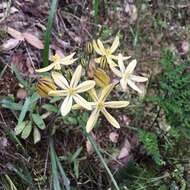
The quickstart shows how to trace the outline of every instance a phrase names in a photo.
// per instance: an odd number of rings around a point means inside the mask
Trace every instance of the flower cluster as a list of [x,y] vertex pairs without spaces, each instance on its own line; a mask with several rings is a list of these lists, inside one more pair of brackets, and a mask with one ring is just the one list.
[[[82,66],[78,65],[75,70],[70,81],[61,73],[61,66],[64,65],[65,66],[70,65],[76,62],[77,58],[73,58],[76,53],[72,53],[72,54],[65,57],[62,57],[57,54],[54,55],[53,59],[53,63],[46,67],[41,69],[37,69],[36,72],[44,72],[51,71],[51,78],[43,80],[37,85],[37,91],[45,96],[44,94],[46,93],[50,96],[59,96],[64,97],[63,103],[61,105],[60,109],[62,116],[66,116],[75,107],[81,107],[92,112],[87,122],[86,127],[86,131],[89,132],[92,130],[98,119],[101,112],[111,125],[116,128],[120,128],[119,124],[116,120],[107,110],[107,108],[120,108],[127,107],[130,103],[127,101],[105,101],[113,89],[118,83],[110,83],[105,86],[105,81],[103,85],[100,84],[101,88],[97,88],[96,85],[97,83],[93,80],[87,80],[80,83],[81,78],[82,74]],[[93,41],[92,46],[95,51],[100,57],[94,59],[97,64],[100,64],[103,59],[108,65],[111,71],[118,77],[120,84],[121,89],[126,92],[128,84],[132,88],[139,93],[143,93],[134,82],[144,82],[148,80],[147,78],[141,76],[137,76],[133,74],[137,61],[133,59],[126,67],[123,62],[131,58],[127,56],[126,57],[121,54],[113,55],[119,45],[119,38],[117,35],[110,48],[105,48],[101,40]],[[92,102],[87,101],[81,94],[87,92],[91,98]],[[100,75],[102,72],[105,77],[106,81],[108,81],[109,77],[106,77],[106,72],[97,69],[96,75]],[[99,79],[104,77],[95,76]],[[101,83],[100,79],[99,83]]]

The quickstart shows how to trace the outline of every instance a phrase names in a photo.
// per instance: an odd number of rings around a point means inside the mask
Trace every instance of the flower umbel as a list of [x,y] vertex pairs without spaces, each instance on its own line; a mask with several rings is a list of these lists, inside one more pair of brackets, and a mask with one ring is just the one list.
[[52,70],[52,69],[57,70],[61,70],[61,65],[70,65],[74,63],[77,59],[73,59],[73,55],[74,57],[75,53],[70,54],[70,55],[65,57],[61,57],[56,53],[53,57],[53,63],[52,63],[46,67],[45,67],[41,69],[37,69],[36,72],[40,73],[42,72],[46,72]]
[[120,37],[116,36],[111,47],[109,48],[105,48],[101,40],[98,39],[97,42],[97,44],[95,40],[93,40],[93,45],[94,49],[101,57],[95,59],[96,64],[97,63],[100,63],[102,59],[102,58],[106,58],[106,60],[109,65],[116,66],[116,64],[113,60],[113,59],[117,59],[117,56],[114,56],[113,53],[115,52],[119,45],[119,38]]
[[66,116],[71,110],[73,104],[73,100],[78,104],[83,107],[87,109],[87,110],[91,110],[91,106],[89,102],[87,102],[82,96],[78,95],[83,92],[87,91],[91,89],[95,86],[95,82],[91,80],[88,80],[79,84],[78,84],[80,80],[82,72],[82,67],[80,64],[76,69],[72,77],[70,84],[68,82],[66,78],[60,73],[56,72],[52,72],[52,77],[54,80],[54,82],[63,90],[59,90],[51,91],[49,93],[50,96],[66,96],[66,97],[63,102],[60,109],[62,116]]
[[132,60],[126,68],[125,68],[124,64],[123,60],[124,61],[123,57],[120,53],[118,56],[118,61],[119,69],[121,70],[116,69],[115,67],[111,67],[111,69],[114,73],[114,74],[120,78],[120,84],[123,90],[126,91],[127,87],[127,84],[132,88],[138,92],[141,93],[143,92],[136,86],[135,82],[144,82],[148,80],[148,78],[143,77],[134,75],[132,74],[135,68],[137,63],[136,59]]
[[107,108],[122,108],[128,106],[129,102],[127,101],[111,101],[105,102],[106,99],[114,87],[114,83],[110,84],[103,89],[99,95],[97,95],[95,89],[91,89],[89,92],[90,95],[94,102],[91,102],[92,110],[93,110],[87,122],[86,127],[86,131],[89,132],[93,129],[94,126],[97,121],[101,111],[108,121],[112,125],[116,128],[120,128],[120,126],[118,122],[116,120],[106,109]]

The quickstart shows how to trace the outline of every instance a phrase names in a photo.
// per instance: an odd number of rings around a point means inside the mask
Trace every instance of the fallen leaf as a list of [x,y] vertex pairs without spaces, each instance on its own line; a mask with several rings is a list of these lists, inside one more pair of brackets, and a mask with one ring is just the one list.
[[2,50],[6,51],[10,50],[14,48],[19,44],[20,40],[18,39],[12,39],[14,38],[10,39],[3,43],[1,47]]
[[24,40],[24,38],[21,32],[18,31],[10,27],[7,28],[7,33],[13,37],[13,38],[18,39],[22,41]]
[[136,6],[132,4],[127,3],[125,6],[125,12],[129,15],[130,19],[131,24],[132,23],[137,20],[138,14]]
[[21,53],[14,53],[12,56],[11,63],[16,65],[16,66],[19,70],[22,74],[23,73],[28,74],[29,73],[28,70],[29,70],[28,68],[29,64],[27,64],[27,55],[23,53],[19,52]]
[[[92,145],[88,139],[86,142],[86,149],[88,154],[92,154],[94,151],[94,149]],[[95,142],[96,140],[96,136],[92,133],[91,132],[92,137],[94,140]]]
[[86,143],[86,149],[88,154],[92,154],[94,150],[91,143],[87,140]]
[[125,141],[123,147],[122,147],[118,156],[118,159],[122,159],[128,157],[131,149],[131,146],[128,140],[129,139],[125,139]]
[[41,40],[40,41],[37,37],[30,33],[24,32],[23,35],[25,40],[33,46],[37,48],[38,49],[43,49],[44,47],[44,46]]
[[91,59],[89,65],[87,72],[88,77],[92,79],[94,75],[94,69],[96,68],[95,64],[96,66],[94,59]]

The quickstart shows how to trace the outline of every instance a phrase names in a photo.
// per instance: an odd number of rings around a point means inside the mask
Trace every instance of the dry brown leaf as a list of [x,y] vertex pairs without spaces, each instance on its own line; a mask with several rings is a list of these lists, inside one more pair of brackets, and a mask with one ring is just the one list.
[[22,41],[23,39],[24,41],[24,38],[21,32],[18,31],[10,27],[7,28],[7,33],[13,37],[14,38]]
[[87,140],[86,143],[86,149],[88,154],[92,154],[94,150],[91,143]]
[[38,49],[43,49],[44,47],[44,46],[41,40],[40,41],[37,37],[30,33],[24,32],[23,35],[25,39],[29,44],[30,42],[30,44]]
[[129,139],[126,139],[122,148],[121,149],[121,150],[118,156],[118,159],[122,159],[128,157],[131,150],[131,145],[128,140]]
[[[92,154],[94,151],[94,149],[92,145],[88,139],[86,142],[86,149],[88,154]],[[96,137],[92,132],[91,134],[93,139],[96,141]]]
[[5,51],[8,51],[14,48],[19,44],[20,40],[18,39],[13,39],[13,38],[8,40],[2,44],[1,49]]
[[96,64],[94,60],[95,59],[91,59],[89,65],[87,72],[88,77],[91,79],[93,78],[94,74],[94,69],[96,68]]

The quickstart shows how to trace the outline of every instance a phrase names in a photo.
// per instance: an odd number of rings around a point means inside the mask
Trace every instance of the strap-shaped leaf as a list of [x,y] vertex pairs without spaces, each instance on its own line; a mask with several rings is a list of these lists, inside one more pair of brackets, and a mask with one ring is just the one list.
[[39,130],[36,126],[33,131],[33,136],[34,144],[38,143],[41,139],[41,135]]
[[21,137],[23,139],[29,138],[27,137],[30,135],[32,128],[32,122],[30,121],[28,122],[27,122],[22,132]]
[[41,130],[45,129],[46,126],[42,118],[39,114],[32,114],[32,118],[35,124],[36,124],[38,128],[43,129]]

